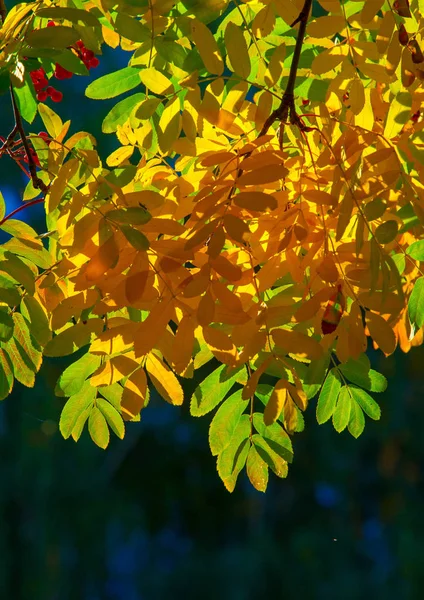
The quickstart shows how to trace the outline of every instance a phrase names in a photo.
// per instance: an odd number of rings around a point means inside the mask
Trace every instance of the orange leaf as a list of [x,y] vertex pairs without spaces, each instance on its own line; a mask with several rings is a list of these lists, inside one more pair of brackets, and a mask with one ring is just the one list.
[[393,330],[383,317],[370,311],[366,311],[366,321],[368,329],[373,340],[386,355],[389,355],[393,353],[396,347],[396,338]]
[[288,384],[287,380],[280,379],[276,384],[269,399],[264,411],[263,419],[266,426],[272,425],[279,417],[284,407],[284,405],[287,399],[287,392]]
[[264,212],[268,210],[272,211],[276,209],[278,205],[278,203],[274,196],[272,196],[263,192],[252,192],[241,192],[235,196],[233,200],[236,205],[249,211]]

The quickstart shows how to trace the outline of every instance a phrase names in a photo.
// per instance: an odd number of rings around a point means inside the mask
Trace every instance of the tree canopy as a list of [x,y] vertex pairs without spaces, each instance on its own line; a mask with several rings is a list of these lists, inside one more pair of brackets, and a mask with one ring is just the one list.
[[[78,440],[86,426],[95,444],[106,449],[111,431],[122,439],[126,421],[138,421],[153,389],[167,402],[178,406],[190,401],[190,413],[197,418],[213,411],[208,440],[221,478],[230,492],[244,467],[253,486],[265,492],[270,470],[284,478],[293,456],[292,436],[304,428],[303,412],[316,396],[316,420],[358,437],[365,427],[365,416],[378,421],[381,410],[373,394],[384,391],[387,380],[371,367],[366,351],[369,342],[386,355],[422,344],[424,319],[424,183],[423,56],[424,0],[127,0],[47,0],[16,5],[8,11],[0,0],[0,93],[9,94],[16,125],[0,139],[0,158],[17,162],[28,178],[21,205],[10,213],[0,199],[0,228],[9,238],[0,247],[0,400],[9,396],[15,380],[31,388],[44,357],[78,356],[57,380],[55,394],[66,399],[59,423],[63,437]],[[94,100],[118,99],[103,119],[102,132],[116,136],[118,147],[107,158],[100,155],[92,132],[69,133],[70,121],[60,114],[61,81],[97,69],[105,46],[127,52],[128,66],[93,79],[84,94]],[[36,232],[24,219],[35,203],[44,205],[47,232]],[[191,380],[192,396],[184,400],[185,380]]]

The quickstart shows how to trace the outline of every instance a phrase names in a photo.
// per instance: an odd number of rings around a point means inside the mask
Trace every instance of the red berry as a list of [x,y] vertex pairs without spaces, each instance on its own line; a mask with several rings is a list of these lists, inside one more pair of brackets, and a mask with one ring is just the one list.
[[93,57],[90,61],[89,66],[89,68],[96,68],[99,64],[100,62],[98,58],[97,57]]
[[46,92],[47,90],[47,93],[50,97],[53,102],[59,102],[63,99],[63,95],[62,93],[51,86],[48,86]]
[[54,21],[50,20],[47,25],[49,27],[55,26],[56,25]]
[[73,75],[73,73],[62,67],[60,64],[56,63],[55,72],[54,74],[56,78],[60,80],[67,79],[71,78]]
[[38,101],[43,102],[48,98],[48,94],[47,91],[43,90],[39,90],[36,96],[36,97]]

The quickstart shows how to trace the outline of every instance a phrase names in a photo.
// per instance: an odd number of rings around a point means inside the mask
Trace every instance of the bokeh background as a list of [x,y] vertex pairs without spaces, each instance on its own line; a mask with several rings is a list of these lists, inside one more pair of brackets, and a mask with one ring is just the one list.
[[[63,400],[53,395],[54,384],[69,360],[46,360],[33,390],[17,384],[10,398],[0,404],[0,599],[27,600],[163,600],[183,598],[189,600],[254,600],[267,597],[327,600],[355,600],[360,598],[414,600],[424,597],[423,439],[424,419],[424,349],[416,349],[406,356],[399,352],[387,359],[370,350],[372,365],[389,379],[389,389],[378,397],[383,413],[380,423],[368,420],[364,434],[356,441],[346,432],[337,435],[330,423],[318,427],[315,418],[315,399],[306,413],[306,430],[294,438],[295,458],[286,481],[271,476],[267,494],[256,493],[243,473],[233,494],[227,493],[219,479],[206,439],[210,416],[194,419],[188,415],[188,405],[176,409],[154,396],[140,423],[129,423],[124,441],[113,438],[107,452],[95,447],[85,432],[78,444],[62,439],[57,426]],[[57,83],[65,98],[57,108],[63,119],[72,119],[71,133],[85,129],[95,135],[104,159],[116,146],[114,137],[101,134],[101,122],[115,101],[94,102],[82,97],[88,81],[127,64],[128,54],[105,49],[100,65],[91,75]],[[21,171],[7,156],[0,159],[0,186],[9,212],[18,206],[26,183]],[[14,124],[8,95],[0,97],[1,135],[6,136]],[[41,233],[46,229],[41,206],[34,206],[19,213]],[[33,134],[44,128],[37,120],[26,129]]]

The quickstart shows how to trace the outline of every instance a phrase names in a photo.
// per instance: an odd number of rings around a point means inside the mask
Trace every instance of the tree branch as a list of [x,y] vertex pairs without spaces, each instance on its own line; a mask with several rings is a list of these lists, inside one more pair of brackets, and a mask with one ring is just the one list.
[[312,0],[304,0],[304,5],[298,17],[291,25],[292,27],[300,22],[294,53],[290,69],[289,77],[286,89],[282,98],[280,106],[267,118],[258,137],[265,135],[276,120],[284,122],[290,117],[290,122],[298,126],[303,129],[304,125],[297,115],[294,103],[294,90],[302,47],[306,31],[307,23],[312,4]]
[[28,141],[25,133],[19,109],[17,105],[12,85],[11,84],[10,89],[11,98],[15,121],[15,126],[20,135],[21,140],[23,144],[27,158],[29,170],[34,188],[40,190],[44,193],[47,193],[48,188],[44,182],[37,175],[36,167]]
[[6,18],[7,13],[7,9],[5,4],[5,0],[0,0],[0,16],[2,24],[3,24]]

